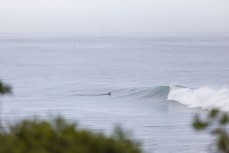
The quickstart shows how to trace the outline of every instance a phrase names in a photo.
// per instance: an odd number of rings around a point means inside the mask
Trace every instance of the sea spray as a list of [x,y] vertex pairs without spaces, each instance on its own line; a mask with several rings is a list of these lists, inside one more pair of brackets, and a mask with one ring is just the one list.
[[171,100],[176,101],[182,104],[186,105],[191,108],[197,108],[208,109],[217,108],[223,111],[229,111],[229,88],[225,87],[219,88],[214,88],[207,86],[195,89],[188,88],[176,86],[170,86],[170,89],[167,100]]

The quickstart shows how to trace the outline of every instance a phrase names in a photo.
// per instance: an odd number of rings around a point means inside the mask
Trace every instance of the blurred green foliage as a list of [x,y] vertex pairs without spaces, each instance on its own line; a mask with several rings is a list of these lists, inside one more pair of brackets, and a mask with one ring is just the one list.
[[[114,131],[113,135],[109,136],[101,133],[93,133],[92,131],[84,129],[79,129],[75,124],[69,123],[65,120],[61,118],[58,118],[54,121],[36,120],[38,119],[31,120],[27,120],[23,121],[4,129],[0,127],[0,153],[141,153],[140,144],[136,141],[129,138],[121,128],[117,127]],[[11,93],[11,87],[5,84],[0,81],[0,96]]]
[[1,81],[0,82],[0,95],[9,94],[11,93],[11,87],[9,85],[5,84]]
[[126,136],[124,131],[120,128],[116,128],[114,134],[110,136],[105,135],[101,133],[94,133],[89,130],[84,129],[80,129],[74,124],[66,122],[63,118],[58,118],[54,121],[34,120],[28,120],[20,122],[10,127],[5,131],[1,130],[0,135],[0,153],[140,153],[141,151],[139,143],[131,139]]
[[206,119],[201,119],[201,117],[197,115],[198,116],[195,116],[193,124],[194,129],[199,130],[204,130],[210,132],[213,136],[217,137],[213,140],[215,140],[214,146],[215,144],[215,148],[214,152],[223,153],[229,153],[229,132],[228,128],[229,118],[228,114],[225,112],[220,112],[220,111],[216,109],[212,109],[214,110],[211,110],[205,118]]

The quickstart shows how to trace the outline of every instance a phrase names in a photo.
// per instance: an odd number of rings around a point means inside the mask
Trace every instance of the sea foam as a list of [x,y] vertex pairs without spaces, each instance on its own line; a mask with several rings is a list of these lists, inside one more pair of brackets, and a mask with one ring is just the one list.
[[171,100],[176,101],[182,104],[186,105],[191,108],[195,108],[210,109],[215,108],[219,109],[223,111],[229,111],[229,88],[225,87],[217,88],[213,88],[208,86],[202,87],[195,89],[188,88],[176,86],[170,86],[170,89],[167,100]]

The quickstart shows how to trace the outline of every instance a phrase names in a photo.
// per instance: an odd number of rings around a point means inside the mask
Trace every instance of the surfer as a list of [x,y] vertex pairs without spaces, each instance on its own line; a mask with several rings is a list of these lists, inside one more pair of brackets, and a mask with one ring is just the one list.
[[111,96],[111,92],[110,91],[107,95]]

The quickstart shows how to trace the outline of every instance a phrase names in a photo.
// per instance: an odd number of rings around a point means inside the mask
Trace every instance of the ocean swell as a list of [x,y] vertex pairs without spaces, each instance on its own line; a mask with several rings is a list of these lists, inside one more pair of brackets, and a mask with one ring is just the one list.
[[148,98],[152,97],[157,98],[166,98],[169,92],[169,86],[160,86],[156,87],[142,87],[130,88],[114,89],[111,91],[111,95],[115,97],[139,97],[139,98],[141,97]]
[[110,96],[114,97],[135,98],[161,98],[166,99],[169,92],[169,86],[159,86],[157,87],[136,87],[118,88],[112,88],[92,89],[78,90],[76,94],[74,90],[74,96],[84,96],[88,97],[93,96]]

